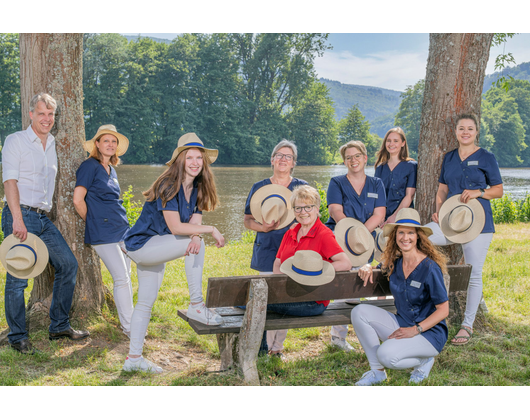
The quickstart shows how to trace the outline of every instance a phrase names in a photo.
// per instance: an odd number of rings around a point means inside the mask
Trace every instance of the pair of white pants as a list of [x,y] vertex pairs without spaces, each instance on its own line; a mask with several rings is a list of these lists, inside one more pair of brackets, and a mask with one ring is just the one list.
[[410,338],[396,339],[388,339],[389,335],[400,328],[395,315],[381,308],[366,304],[359,304],[352,310],[351,317],[353,328],[367,356],[371,369],[374,370],[387,368],[392,369],[404,369],[417,367],[431,357],[438,356],[438,352],[428,340],[420,334]]
[[[183,257],[191,240],[188,236],[167,235],[157,236],[152,237],[143,247],[138,250],[128,252],[128,256],[137,264],[138,282],[138,300],[133,312],[131,325],[130,348],[129,355],[141,355],[145,336],[151,315],[151,311],[162,283],[165,269],[165,263]],[[199,254],[191,254],[185,257],[185,270],[191,302],[197,303],[202,301],[202,277],[205,253],[204,242],[201,242]]]
[[124,332],[129,333],[133,311],[133,307],[132,286],[130,277],[131,271],[130,259],[125,256],[121,249],[123,242],[118,243],[113,243],[96,245],[92,245],[93,248],[104,263],[113,278],[113,291],[114,299],[118,313],[119,319]]
[[[268,350],[275,352],[280,352],[284,349],[283,344],[286,339],[288,330],[267,330],[266,335]],[[267,271],[263,272],[259,272],[260,275],[268,275],[274,273],[271,271]]]
[[[483,287],[482,278],[482,271],[486,258],[489,247],[493,237],[493,233],[482,233],[472,241],[462,245],[465,263],[471,265],[472,267],[467,293],[466,309],[462,325],[472,328],[478,308],[482,298],[482,291]],[[429,238],[434,245],[443,246],[454,244],[446,238],[437,223],[431,222],[425,226],[432,229],[433,233]]]
[[[348,325],[336,325],[331,327],[331,336],[334,337],[338,337],[342,339],[346,339],[348,331]],[[334,302],[344,302],[349,299],[336,299],[338,300],[334,300]],[[363,266],[357,266],[359,267],[354,267],[349,271],[354,271],[359,269]]]

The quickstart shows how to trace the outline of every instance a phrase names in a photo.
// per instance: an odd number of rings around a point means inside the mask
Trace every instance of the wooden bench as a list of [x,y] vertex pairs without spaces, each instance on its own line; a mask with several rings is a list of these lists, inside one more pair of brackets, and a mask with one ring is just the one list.
[[[285,275],[245,276],[217,278],[209,278],[207,290],[206,307],[215,309],[223,318],[225,324],[218,326],[208,326],[188,318],[186,310],[179,310],[177,315],[186,320],[197,334],[216,334],[221,358],[221,370],[237,367],[241,370],[246,383],[259,386],[259,378],[256,366],[257,357],[264,330],[272,330],[329,326],[351,324],[350,316],[353,306],[345,302],[332,302],[323,314],[317,316],[303,317],[288,316],[265,312],[267,304],[375,297],[391,295],[388,280],[379,270],[374,269],[374,282],[365,287],[356,272],[338,272],[332,282],[318,287],[300,285]],[[471,265],[448,266],[448,275],[444,278],[448,292],[467,291],[471,270]],[[395,313],[394,299],[385,300],[362,301],[368,304],[375,304]],[[245,311],[235,306],[247,306]]]

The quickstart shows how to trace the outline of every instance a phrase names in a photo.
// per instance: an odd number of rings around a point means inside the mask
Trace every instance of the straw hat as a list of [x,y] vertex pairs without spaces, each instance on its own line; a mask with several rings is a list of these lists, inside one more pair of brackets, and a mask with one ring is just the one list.
[[198,148],[205,152],[205,153],[209,159],[210,163],[214,163],[218,156],[218,150],[214,149],[209,149],[205,148],[203,143],[195,133],[187,133],[180,137],[178,141],[177,147],[174,151],[170,160],[166,164],[167,166],[171,166],[181,152],[190,148]]
[[299,284],[311,286],[317,286],[329,283],[335,278],[335,270],[331,263],[324,261],[319,253],[311,250],[300,250],[295,253],[294,256],[287,259],[281,264],[280,269],[281,272],[287,275]]
[[258,222],[263,224],[263,221],[270,224],[273,220],[280,223],[276,230],[282,229],[291,223],[294,219],[294,212],[291,206],[291,198],[292,192],[287,188],[283,186],[275,184],[270,184],[262,187],[255,192],[251,198],[250,205],[251,214]]
[[477,237],[482,232],[485,222],[485,213],[483,207],[477,199],[472,199],[465,203],[460,201],[461,194],[453,196],[445,201],[439,211],[439,224],[443,233],[451,242],[463,244],[471,241]]
[[5,238],[0,247],[0,260],[8,273],[17,278],[22,279],[32,278],[38,276],[45,268],[49,260],[49,256],[47,248],[43,241],[37,236],[28,232],[26,240],[23,242],[12,234]]
[[117,155],[120,156],[126,153],[129,146],[129,142],[128,138],[118,132],[115,126],[111,124],[107,124],[99,127],[96,134],[92,139],[85,142],[83,146],[86,151],[90,154],[95,146],[95,141],[105,134],[110,134],[115,136],[118,140]]
[[375,260],[380,262],[381,260],[381,256],[383,253],[386,246],[387,239],[388,238],[383,235],[383,230],[379,228],[376,228],[374,232],[375,232],[374,245],[375,246],[374,251],[374,258]]
[[397,214],[395,223],[390,223],[386,224],[383,228],[383,236],[388,237],[393,229],[397,226],[403,226],[419,228],[423,230],[427,236],[433,235],[432,229],[428,227],[422,226],[420,220],[420,216],[417,210],[410,208],[402,208]]
[[356,267],[363,265],[368,262],[373,253],[375,246],[373,238],[371,234],[363,223],[353,218],[346,217],[338,222],[335,227],[335,236],[338,243],[348,256],[353,266]]

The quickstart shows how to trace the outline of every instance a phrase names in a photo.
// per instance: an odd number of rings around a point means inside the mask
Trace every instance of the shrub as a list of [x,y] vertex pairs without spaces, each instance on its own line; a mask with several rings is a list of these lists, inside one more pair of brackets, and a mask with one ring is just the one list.
[[316,187],[319,193],[321,201],[319,212],[320,214],[320,219],[324,224],[329,218],[329,214],[327,204],[327,197],[326,190],[324,190],[321,184],[317,182],[316,183]]
[[132,199],[134,195],[132,191],[132,185],[129,185],[127,191],[124,191],[122,195],[123,205],[126,210],[128,220],[131,227],[135,224],[141,213],[143,207],[141,201],[133,201]]

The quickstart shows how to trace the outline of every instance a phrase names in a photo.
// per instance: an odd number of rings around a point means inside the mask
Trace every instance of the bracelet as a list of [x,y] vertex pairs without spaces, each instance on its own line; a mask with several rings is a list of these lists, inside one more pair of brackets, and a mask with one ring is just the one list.
[[422,328],[420,324],[416,324],[416,328],[418,332],[418,334],[421,334],[423,331],[423,326]]
[[201,234],[192,234],[191,236],[190,234],[190,239],[192,239],[197,236],[197,238],[198,236],[201,241],[202,239],[203,238]]

